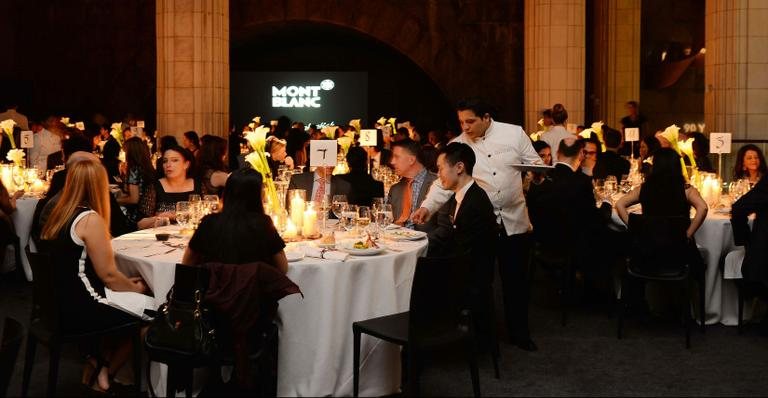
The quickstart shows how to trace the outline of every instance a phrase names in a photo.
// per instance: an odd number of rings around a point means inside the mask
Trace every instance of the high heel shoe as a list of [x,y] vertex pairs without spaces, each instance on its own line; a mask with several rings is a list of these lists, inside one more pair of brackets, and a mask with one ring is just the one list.
[[107,368],[108,371],[110,366],[108,361],[101,358],[96,358],[96,365],[91,364],[90,359],[88,359],[88,364],[94,369],[88,378],[87,384],[84,385],[93,392],[110,396],[116,395],[115,391],[113,390],[110,376],[110,387],[106,390],[102,389],[98,382],[98,378],[102,368]]

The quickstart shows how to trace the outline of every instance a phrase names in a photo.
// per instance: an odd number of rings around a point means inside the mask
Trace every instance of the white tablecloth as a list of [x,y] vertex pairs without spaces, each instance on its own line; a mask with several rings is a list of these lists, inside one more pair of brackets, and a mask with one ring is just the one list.
[[32,281],[32,271],[24,249],[28,243],[33,252],[35,249],[34,244],[29,238],[33,220],[34,211],[39,199],[34,197],[22,197],[16,201],[16,211],[12,214],[12,218],[17,235],[20,239],[21,256],[22,264],[27,280]]
[[[705,290],[706,320],[707,324],[721,323],[725,325],[737,325],[738,297],[735,283],[731,280],[724,280],[720,269],[726,255],[735,248],[729,214],[720,214],[710,210],[704,222],[695,235],[695,239],[707,267],[705,275],[706,286]],[[612,217],[615,223],[623,225],[615,210]]]
[[[426,254],[427,242],[423,241],[392,243],[392,249],[380,255],[367,257],[350,256],[346,262],[309,258],[290,263],[287,276],[300,287],[305,297],[291,295],[280,301],[278,316],[280,335],[278,367],[278,396],[339,396],[352,394],[353,354],[352,322],[408,310],[411,286],[417,258]],[[155,294],[157,304],[165,303],[165,296],[173,284],[175,263],[180,261],[183,253],[181,249],[166,253],[171,248],[155,241],[154,231],[140,231],[113,239],[113,245],[119,269],[130,275],[141,275]],[[364,335],[361,347],[361,395],[372,396],[388,395],[398,391],[400,383],[400,360],[398,347]],[[153,385],[157,391],[164,391],[164,376],[153,376]],[[153,375],[163,370],[153,367]]]

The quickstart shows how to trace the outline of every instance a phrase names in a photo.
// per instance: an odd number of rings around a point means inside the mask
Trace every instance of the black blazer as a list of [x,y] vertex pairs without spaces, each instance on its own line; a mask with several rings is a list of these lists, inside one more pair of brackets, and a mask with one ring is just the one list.
[[593,178],[598,179],[604,179],[608,176],[612,175],[616,177],[617,183],[621,181],[622,175],[629,175],[630,167],[629,161],[621,157],[617,152],[607,151],[602,153],[598,154],[596,163],[594,167]]
[[566,164],[556,164],[554,169],[549,172],[545,181],[529,190],[527,201],[535,238],[543,243],[571,249],[584,248],[590,238],[604,226],[606,220],[610,218],[611,206],[606,203],[597,208],[591,178],[578,171],[574,171]]
[[[304,172],[304,173],[293,175],[291,178],[288,189],[302,189],[306,191],[306,200],[311,201],[313,197],[313,189],[315,172]],[[338,176],[335,175],[331,177],[331,201],[334,194],[335,195],[347,195],[349,201],[350,190],[350,184]],[[291,200],[286,196],[286,207]]]
[[384,198],[384,188],[383,183],[372,178],[371,176],[364,172],[350,172],[349,174],[339,175],[338,177],[349,183],[350,187],[355,187],[348,193],[348,203],[363,206],[371,206],[373,198],[377,197]]
[[[473,275],[475,286],[489,286],[493,279],[493,266],[496,255],[496,246],[498,226],[493,206],[485,191],[474,182],[467,192],[458,210],[455,214],[457,204],[454,194],[438,213],[437,228],[429,233],[430,245],[430,256],[441,256],[468,253],[472,260],[475,271]],[[433,238],[436,242],[434,246],[432,242]]]
[[[731,221],[735,244],[746,246],[746,253],[742,265],[742,272],[744,279],[768,285],[768,223],[764,218],[768,216],[768,178],[760,178],[755,187],[732,205],[732,212]],[[752,213],[756,214],[751,232],[748,223],[748,217]]]

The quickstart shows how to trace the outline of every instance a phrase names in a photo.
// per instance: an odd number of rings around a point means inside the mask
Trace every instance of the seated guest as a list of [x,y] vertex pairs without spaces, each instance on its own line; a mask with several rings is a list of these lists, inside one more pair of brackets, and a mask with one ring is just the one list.
[[32,166],[37,167],[39,171],[44,173],[47,169],[47,156],[56,152],[60,152],[61,148],[61,138],[57,135],[44,127],[42,122],[32,121],[31,126],[34,136],[34,147],[29,149],[29,158]]
[[[768,242],[768,223],[765,219],[768,208],[768,179],[760,179],[753,189],[744,195],[732,205],[732,212],[731,221],[735,244],[745,247],[745,255],[741,268],[744,280],[758,284],[764,292],[768,289],[768,246],[764,243]],[[748,216],[754,213],[755,217],[752,228],[750,231]],[[763,320],[764,325],[768,326],[768,315]]]
[[273,179],[278,178],[277,173],[280,165],[284,165],[291,169],[294,167],[293,159],[289,156],[287,156],[287,141],[278,138],[274,136],[271,136],[266,139],[265,150],[267,154],[267,158]]
[[653,156],[657,150],[661,148],[659,141],[655,136],[649,135],[642,139],[640,143],[639,150],[640,160],[641,162],[640,171],[646,178],[651,172],[653,160]]
[[695,139],[693,140],[692,147],[697,168],[700,171],[713,173],[715,170],[710,159],[709,154],[710,143],[706,136],[698,131],[689,135]]
[[392,153],[390,150],[385,148],[384,136],[381,129],[377,129],[377,137],[376,146],[366,148],[369,154],[371,163],[371,168],[374,169],[383,166],[389,167],[391,159]]
[[[183,264],[192,265],[210,262],[217,262],[229,264],[244,264],[256,262],[264,262],[270,264],[285,273],[288,266],[284,250],[285,244],[275,228],[270,217],[265,214],[262,201],[262,175],[253,169],[244,168],[233,172],[228,180],[224,190],[222,211],[205,217],[192,237],[183,257]],[[243,236],[252,240],[247,244],[242,244]]]
[[[0,180],[0,273],[10,270],[10,264],[3,264],[6,257],[6,250],[9,245],[13,245],[16,241],[17,237],[14,225],[11,218],[12,214],[16,209],[16,200],[22,196],[24,192],[20,190],[11,195],[10,194]],[[17,270],[20,265],[16,264]]]
[[200,146],[200,140],[198,134],[194,131],[188,131],[183,134],[182,141],[182,146],[189,151],[194,156],[196,156]]
[[606,152],[598,153],[596,163],[594,167],[593,176],[596,179],[604,179],[609,176],[615,176],[617,183],[621,181],[623,175],[628,175],[630,168],[629,162],[618,154],[618,150],[621,143],[621,133],[604,125],[603,130],[603,135],[606,147]]
[[126,214],[130,223],[135,225],[140,220],[147,216],[141,212],[146,206],[141,206],[139,202],[146,202],[149,198],[149,192],[155,181],[155,171],[152,165],[148,147],[140,137],[133,137],[125,141],[124,147],[127,169],[125,185],[127,194],[118,197],[117,201],[120,205],[125,206],[127,210]]
[[583,141],[584,146],[583,153],[583,159],[581,163],[580,169],[582,173],[590,177],[593,177],[596,163],[597,163],[597,159],[601,145],[597,139],[592,137]]
[[574,134],[567,131],[565,125],[568,118],[568,114],[567,111],[562,104],[555,104],[551,110],[552,127],[541,135],[540,140],[545,142],[552,148],[559,148],[560,141],[565,138],[574,137]]
[[226,161],[227,149],[226,140],[220,137],[209,135],[204,135],[201,140],[201,144],[196,157],[197,162],[198,178],[201,184],[203,194],[214,195],[220,195],[226,183],[229,174],[226,168]]
[[528,206],[535,239],[549,249],[561,249],[574,256],[579,267],[584,271],[597,264],[587,259],[585,253],[592,253],[603,240],[597,237],[605,237],[605,227],[611,213],[610,203],[604,203],[597,208],[591,179],[579,171],[582,158],[584,140],[569,137],[562,140],[557,153],[558,160],[555,164],[555,169],[549,172],[546,181],[530,190],[527,199]]
[[157,158],[155,164],[155,171],[156,179],[164,178],[163,162],[163,158],[162,154],[169,148],[179,146],[175,137],[171,135],[167,135],[159,138],[157,149]]
[[[533,148],[542,159],[544,165],[551,166],[552,164],[552,155],[550,145],[543,141],[539,140],[532,143]],[[527,193],[531,184],[541,184],[546,177],[546,173],[540,173],[529,171],[523,175],[523,190]]]
[[[129,323],[135,320],[131,315],[106,304],[105,288],[117,291],[144,293],[147,289],[140,277],[128,278],[116,268],[108,227],[110,223],[109,194],[106,171],[94,157],[69,164],[65,187],[61,197],[43,228],[41,246],[44,252],[52,253],[50,265],[56,270],[57,299],[67,301],[59,303],[59,331],[63,333],[83,333],[94,330],[103,330]],[[98,361],[89,361],[84,368],[83,379],[91,388],[106,392],[110,387],[110,375],[116,374],[129,359],[131,336],[112,335],[104,337],[103,347],[97,355]]]
[[768,170],[763,153],[755,144],[747,144],[740,148],[737,154],[736,163],[734,170],[734,180],[743,179],[748,179],[750,184],[754,186]]
[[695,243],[694,236],[696,232],[705,220],[708,210],[707,204],[702,198],[697,189],[686,182],[682,174],[679,155],[672,148],[663,148],[658,150],[654,156],[652,171],[643,184],[621,198],[616,204],[617,213],[624,223],[628,225],[629,221],[628,207],[640,202],[642,209],[642,214],[648,216],[660,216],[669,217],[676,216],[689,218],[691,205],[695,208],[696,212],[695,216],[688,227],[686,233],[689,243],[687,250],[689,262],[693,271],[703,272],[704,264]]
[[120,172],[120,163],[119,156],[121,149],[120,144],[115,137],[110,134],[102,149],[102,163],[106,169],[110,184],[116,183],[116,177],[119,178]]
[[380,198],[384,196],[384,188],[382,182],[374,180],[367,172],[367,155],[364,149],[360,147],[351,147],[348,152],[346,157],[350,172],[344,175],[339,176],[347,182],[352,188],[347,196],[348,203],[361,206],[371,206],[373,198],[378,197]]
[[[332,175],[334,167],[317,167],[313,172],[308,170],[300,174],[293,175],[290,181],[288,189],[301,189],[306,191],[306,200],[310,201],[331,203],[331,199],[336,195],[348,195],[352,192],[350,184],[338,175]],[[290,198],[286,197],[286,201],[289,202]]]
[[[475,153],[467,144],[453,142],[440,149],[437,161],[439,178],[442,186],[454,193],[443,207],[447,209],[450,226],[438,233],[445,242],[443,246],[446,250],[442,253],[435,253],[432,246],[430,255],[468,255],[472,262],[470,300],[479,336],[490,336],[495,325],[491,325],[490,304],[492,297],[493,268],[496,255],[496,238],[497,224],[493,206],[485,191],[474,182],[472,174],[475,163]],[[430,240],[435,235],[430,232]]]
[[392,204],[394,220],[396,224],[421,231],[428,231],[434,229],[436,225],[436,221],[434,217],[424,224],[414,224],[410,217],[414,211],[420,207],[437,175],[428,171],[423,164],[423,156],[420,144],[410,139],[403,139],[392,143],[392,159],[391,163],[396,174],[402,179],[390,188],[388,203]]
[[286,150],[288,155],[293,159],[295,167],[304,166],[308,166],[307,148],[308,148],[310,140],[309,134],[300,129],[291,129],[286,138]]
[[177,146],[166,149],[163,155],[163,163],[164,177],[156,181],[149,193],[149,198],[146,202],[146,208],[140,210],[148,216],[138,222],[138,229],[153,228],[156,217],[167,217],[175,220],[176,203],[180,201],[187,201],[191,194],[201,194],[202,190],[197,180],[193,178],[193,163],[194,159],[191,153],[185,149]]

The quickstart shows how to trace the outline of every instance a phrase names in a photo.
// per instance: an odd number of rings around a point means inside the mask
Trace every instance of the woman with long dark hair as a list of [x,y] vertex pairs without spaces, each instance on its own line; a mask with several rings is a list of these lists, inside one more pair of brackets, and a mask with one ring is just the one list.
[[734,170],[734,179],[736,180],[745,178],[749,180],[751,186],[752,185],[756,184],[768,171],[764,156],[761,150],[755,144],[748,144],[740,148],[737,154],[736,164]]
[[140,137],[134,137],[129,139],[125,142],[123,147],[125,152],[127,169],[126,188],[127,194],[117,198],[117,202],[122,205],[126,206],[128,220],[135,224],[147,215],[142,212],[142,208],[147,206],[141,206],[140,202],[148,200],[148,193],[155,181],[155,172],[147,145]]
[[217,262],[229,264],[246,264],[260,261],[273,265],[283,272],[287,272],[287,261],[284,251],[285,243],[279,235],[270,217],[265,214],[262,202],[262,177],[260,173],[250,168],[245,168],[232,172],[226,184],[223,196],[223,208],[221,212],[206,216],[201,222],[184,254],[182,264],[193,265],[209,262]]
[[198,177],[202,186],[203,194],[220,195],[227,180],[228,174],[225,161],[227,153],[227,142],[223,138],[210,135],[204,135],[201,140],[201,145],[196,156],[199,171]]
[[149,193],[145,206],[141,211],[147,216],[139,221],[137,227],[143,229],[154,227],[155,218],[161,216],[175,219],[176,202],[187,201],[191,194],[201,194],[201,188],[199,183],[194,177],[194,158],[188,150],[177,146],[166,149],[163,153],[163,167],[164,177],[156,181]]

